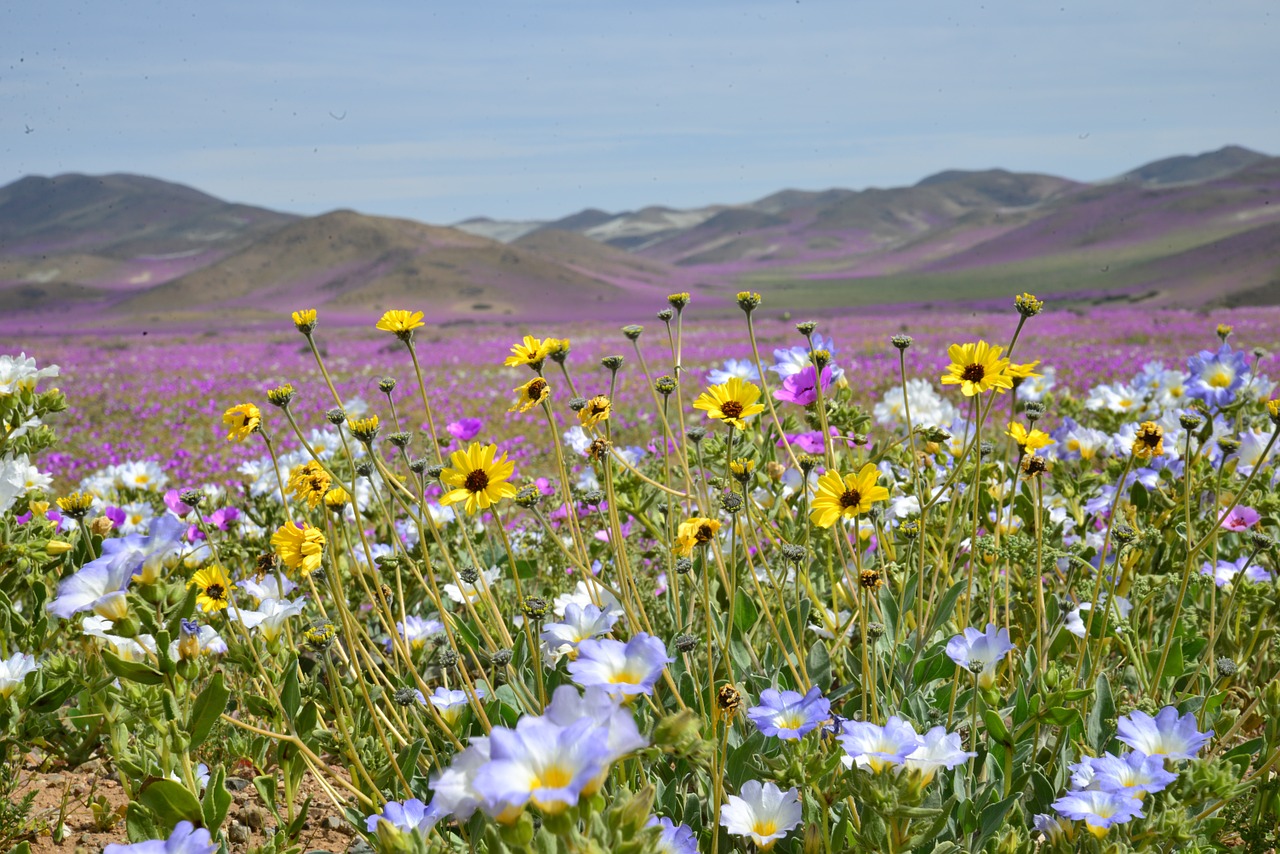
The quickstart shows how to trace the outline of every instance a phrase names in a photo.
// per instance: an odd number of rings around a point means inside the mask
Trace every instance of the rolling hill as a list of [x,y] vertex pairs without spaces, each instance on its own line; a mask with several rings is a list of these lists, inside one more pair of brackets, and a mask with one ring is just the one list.
[[781,191],[751,203],[680,210],[656,206],[617,215],[592,208],[549,222],[475,219],[444,227],[341,210],[306,218],[217,199],[189,187],[134,175],[26,177],[0,189],[0,325],[6,328],[186,325],[210,328],[278,321],[280,312],[315,304],[334,322],[361,322],[389,307],[418,307],[437,321],[494,319],[513,322],[568,317],[626,319],[648,315],[670,290],[691,290],[710,298],[702,306],[731,310],[733,292],[747,288],[780,292],[789,308],[838,309],[885,303],[979,302],[1029,288],[1062,302],[1123,299],[1178,306],[1280,301],[1280,159],[1232,146],[1215,152],[1157,160],[1105,182],[1087,184],[1049,175],[999,170],[937,172],[910,187]]

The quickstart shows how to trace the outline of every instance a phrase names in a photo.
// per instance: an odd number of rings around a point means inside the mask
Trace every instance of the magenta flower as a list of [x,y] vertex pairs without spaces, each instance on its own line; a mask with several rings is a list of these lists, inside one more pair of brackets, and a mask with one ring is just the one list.
[[[816,402],[818,392],[815,381],[816,369],[812,365],[796,373],[786,377],[781,388],[774,391],[774,397],[781,401],[806,406]],[[821,376],[822,389],[827,391],[831,382],[831,370],[829,366],[823,368]]]
[[481,419],[468,417],[449,423],[446,427],[447,432],[456,439],[463,442],[469,441],[475,437],[481,431],[483,424]]
[[193,508],[181,501],[179,490],[175,489],[169,489],[164,496],[164,502],[170,511],[180,518],[184,518],[191,513]]
[[1260,514],[1254,509],[1248,506],[1238,505],[1228,514],[1224,514],[1220,520],[1221,527],[1225,530],[1237,532],[1242,532],[1250,528],[1260,520]]

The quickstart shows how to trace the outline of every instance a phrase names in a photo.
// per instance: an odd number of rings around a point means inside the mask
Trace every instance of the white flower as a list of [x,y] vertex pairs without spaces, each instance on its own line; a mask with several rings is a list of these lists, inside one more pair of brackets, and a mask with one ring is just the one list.
[[707,376],[707,383],[711,385],[717,385],[726,383],[735,376],[747,381],[758,382],[761,377],[751,360],[742,359],[742,360],[730,358],[725,360],[722,369],[711,369]]
[[260,581],[253,579],[240,580],[236,582],[237,588],[240,592],[260,601],[271,599],[283,599],[297,588],[297,584],[282,574],[267,573]]
[[300,615],[303,611],[304,599],[286,600],[268,598],[262,600],[257,610],[248,610],[237,608],[229,609],[238,620],[248,629],[258,628],[265,639],[270,642],[275,640],[280,636],[289,617]]
[[463,580],[461,586],[454,584],[445,584],[443,588],[447,596],[453,601],[461,604],[468,602],[473,603],[479,599],[483,591],[499,578],[500,571],[496,566],[482,572],[475,583],[469,583]]
[[557,595],[553,601],[553,612],[559,617],[565,617],[568,606],[573,603],[582,606],[594,604],[606,610],[622,611],[617,599],[597,582],[591,581],[579,580],[572,593],[564,593]]
[[[907,402],[910,408],[912,426],[929,425],[942,425],[950,422],[958,416],[958,411],[950,401],[940,395],[928,380],[921,378],[914,378],[907,381]],[[897,384],[886,391],[880,402],[875,405],[873,413],[877,422],[886,426],[897,426],[905,424],[906,418],[902,385]]]
[[[1085,637],[1087,624],[1083,612],[1091,610],[1092,606],[1092,601],[1084,601],[1066,615],[1065,630],[1079,637]],[[1133,608],[1131,602],[1126,598],[1117,596],[1115,600],[1115,607],[1121,619],[1127,619]],[[1104,616],[1112,615],[1112,610],[1106,606],[1106,594],[1102,593],[1099,597],[1099,603],[1102,607]]]
[[144,461],[129,461],[117,467],[115,473],[117,485],[122,488],[148,490],[158,490],[168,483],[168,477],[155,461],[146,460]]
[[6,354],[0,356],[0,397],[6,397],[23,390],[33,390],[40,379],[59,376],[60,369],[56,364],[40,369],[36,369],[36,360],[22,352],[16,357]]
[[1018,390],[1018,396],[1021,400],[1037,402],[1041,401],[1044,397],[1056,384],[1056,368],[1049,366],[1038,369],[1042,375],[1038,377],[1034,376],[1024,379]]
[[721,808],[720,823],[731,834],[751,838],[761,851],[767,851],[801,822],[802,814],[796,787],[782,792],[772,781],[763,782],[750,780],[742,785],[739,796],[730,795]]
[[904,764],[907,769],[918,771],[922,774],[925,783],[929,783],[940,768],[951,768],[963,763],[977,754],[963,750],[960,735],[956,733],[948,733],[943,726],[935,726],[922,736],[918,747],[906,757]]
[[576,455],[580,456],[585,455],[593,440],[586,433],[580,425],[575,425],[563,433],[563,439],[565,443]]
[[608,633],[621,616],[620,612],[611,607],[601,608],[593,604],[581,605],[570,602],[566,607],[563,621],[543,624],[542,638],[546,651],[555,658],[565,654],[576,654],[577,646],[581,641],[599,637]]
[[26,675],[38,669],[34,656],[29,654],[17,653],[6,660],[0,660],[0,698],[6,698],[16,690],[23,682]]
[[16,457],[0,460],[0,514],[6,511],[17,502],[18,498],[33,489],[46,490],[52,485],[52,478],[42,473],[33,465],[29,463],[27,455],[23,454]]

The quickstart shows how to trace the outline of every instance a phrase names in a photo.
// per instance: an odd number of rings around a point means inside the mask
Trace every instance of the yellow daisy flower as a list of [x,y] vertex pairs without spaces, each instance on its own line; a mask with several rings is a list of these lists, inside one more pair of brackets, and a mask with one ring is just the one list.
[[463,502],[468,515],[486,509],[504,498],[510,498],[516,496],[517,488],[508,481],[514,471],[514,463],[507,460],[505,453],[495,460],[496,445],[483,445],[474,441],[466,451],[455,451],[450,456],[451,467],[445,469],[440,476],[442,482],[453,488],[439,499],[441,504],[447,506]]
[[563,339],[549,338],[544,340],[543,344],[548,357],[559,363],[563,363],[569,354],[571,349],[571,344],[570,339]]
[[718,520],[705,517],[692,517],[679,525],[673,552],[681,556],[691,556],[695,547],[709,543],[718,533],[721,524]]
[[546,380],[541,377],[535,377],[526,383],[513,390],[519,397],[508,412],[525,412],[546,400],[550,394],[550,388]]
[[307,526],[300,527],[291,521],[287,521],[272,537],[271,542],[277,554],[289,569],[300,569],[302,575],[307,576],[320,567],[326,539],[318,528]]
[[187,584],[188,589],[194,585],[198,587],[200,592],[197,598],[197,603],[202,611],[209,612],[225,609],[229,602],[229,592],[236,587],[226,575],[222,567],[218,565],[212,565],[196,572]]
[[306,309],[304,310],[294,311],[291,316],[296,328],[305,335],[309,335],[314,329],[317,323],[317,311],[314,309]]
[[589,400],[585,406],[578,413],[578,417],[583,428],[587,429],[594,428],[599,422],[609,419],[611,414],[611,401],[606,395],[597,395]]
[[706,391],[694,401],[694,408],[706,411],[709,418],[721,420],[739,429],[745,429],[745,420],[764,411],[765,406],[757,402],[761,393],[758,386],[735,375],[725,383],[708,387]]
[[292,494],[300,501],[305,501],[310,509],[314,509],[325,499],[325,495],[331,485],[331,479],[327,472],[315,460],[295,466],[291,469],[287,485],[287,491]]
[[874,464],[868,463],[856,474],[842,475],[837,471],[827,471],[817,481],[817,492],[812,502],[811,522],[820,527],[828,528],[841,518],[854,518],[871,509],[873,503],[888,500],[889,490],[877,484],[879,472]]
[[1033,377],[1041,377],[1041,373],[1035,373],[1034,370],[1040,363],[1040,359],[1030,363],[1020,364],[1010,363],[1007,367],[1005,372],[1007,376],[1014,380],[1016,384],[1023,380]]
[[251,403],[242,403],[227,409],[222,416],[222,421],[230,428],[227,437],[227,441],[243,441],[259,428],[261,421],[261,413],[258,407]]
[[324,495],[323,499],[327,508],[334,512],[341,512],[350,500],[350,495],[340,486],[328,490]]
[[959,384],[964,396],[971,396],[994,389],[1001,393],[1012,386],[1012,379],[1007,372],[1009,361],[1000,357],[1004,347],[987,344],[984,340],[975,343],[950,345],[948,352],[952,362],[941,379],[942,384]]
[[410,332],[415,329],[424,326],[423,319],[424,315],[422,311],[414,312],[403,310],[388,310],[375,325],[377,329],[390,332],[399,335]]
[[1018,422],[1010,422],[1006,434],[1011,437],[1024,453],[1029,450],[1034,451],[1056,443],[1049,435],[1038,429],[1033,429],[1029,431]]
[[550,351],[547,342],[530,336],[526,335],[521,343],[514,344],[511,349],[512,354],[505,359],[504,365],[514,367],[527,365],[535,369],[539,368],[548,356]]

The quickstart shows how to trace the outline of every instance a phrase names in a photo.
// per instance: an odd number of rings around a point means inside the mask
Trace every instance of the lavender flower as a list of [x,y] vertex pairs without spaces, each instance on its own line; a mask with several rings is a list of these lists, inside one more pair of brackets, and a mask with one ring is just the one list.
[[153,840],[130,844],[109,844],[103,849],[103,854],[213,854],[219,847],[212,843],[209,831],[203,828],[195,829],[193,823],[183,820],[176,825],[167,840]]
[[1136,817],[1145,817],[1139,800],[1124,794],[1099,790],[1073,791],[1054,802],[1052,807],[1067,818],[1084,821],[1088,830],[1097,838],[1102,839],[1112,825],[1124,823]]
[[965,628],[963,634],[955,636],[946,645],[946,653],[958,666],[977,673],[980,686],[986,688],[994,684],[996,666],[1007,653],[1014,649],[1006,629],[998,629],[993,623],[988,623],[984,633],[972,628]]
[[903,765],[908,757],[921,746],[921,740],[910,723],[892,715],[883,726],[861,721],[846,721],[843,725],[843,733],[838,737],[847,754],[843,759],[846,767],[856,766],[877,773],[892,767]]
[[524,806],[531,800],[543,813],[556,814],[576,804],[582,792],[603,771],[607,749],[600,739],[588,737],[596,728],[594,722],[584,718],[567,727],[561,727],[542,717],[525,717],[518,722],[515,730],[497,726],[490,733],[490,760],[477,771],[473,788],[483,796],[485,810],[499,821],[508,823],[517,819]]
[[414,797],[403,802],[388,801],[382,813],[368,816],[366,820],[366,830],[372,833],[377,831],[380,822],[385,821],[400,831],[407,833],[416,831],[425,835],[442,816],[433,808]]
[[609,632],[621,616],[621,612],[611,608],[601,608],[593,604],[582,605],[571,603],[565,606],[564,620],[544,624],[541,636],[546,648],[551,655],[576,654],[579,643],[585,640],[596,638]]
[[568,665],[569,672],[576,683],[584,687],[601,686],[616,695],[631,696],[638,694],[651,694],[658,679],[667,663],[674,660],[667,656],[665,646],[660,640],[640,631],[625,643],[610,639],[582,641],[578,646],[579,658]]
[[758,382],[761,377],[751,360],[729,358],[724,361],[722,369],[712,369],[707,376],[707,383],[712,386],[726,383],[731,378],[735,376],[747,381]]
[[820,688],[814,685],[805,695],[789,690],[780,692],[774,689],[764,689],[760,695],[760,705],[747,709],[747,715],[763,734],[789,740],[798,740],[816,727],[830,716],[830,701],[822,697]]
[[1145,793],[1161,791],[1177,779],[1177,775],[1166,770],[1162,756],[1148,756],[1139,752],[1131,752],[1121,756],[1109,754],[1099,757],[1083,757],[1081,762],[1069,766],[1073,786],[1078,789],[1097,789],[1141,798]]
[[698,854],[697,840],[691,828],[683,824],[674,824],[669,818],[652,816],[646,824],[646,827],[658,826],[662,828],[661,834],[653,851],[657,854]]
[[948,733],[944,726],[935,726],[919,738],[919,746],[907,756],[903,764],[910,771],[916,771],[920,773],[925,784],[930,783],[940,768],[950,769],[965,762],[977,753],[963,750],[960,733]]
[[1164,756],[1170,759],[1192,759],[1214,734],[1212,730],[1202,733],[1198,731],[1195,716],[1189,713],[1180,717],[1175,706],[1166,706],[1153,718],[1138,709],[1118,719],[1118,739],[1135,750],[1150,756]]
[[1202,351],[1188,360],[1188,372],[1192,375],[1187,387],[1187,393],[1190,397],[1199,399],[1212,406],[1223,407],[1232,403],[1249,370],[1244,352],[1233,351],[1229,344],[1223,343],[1218,352]]

